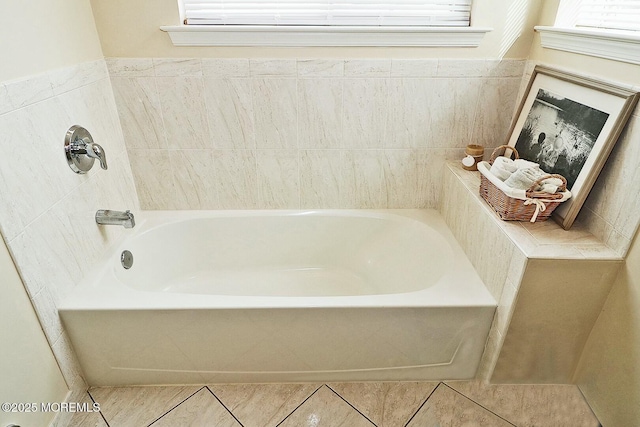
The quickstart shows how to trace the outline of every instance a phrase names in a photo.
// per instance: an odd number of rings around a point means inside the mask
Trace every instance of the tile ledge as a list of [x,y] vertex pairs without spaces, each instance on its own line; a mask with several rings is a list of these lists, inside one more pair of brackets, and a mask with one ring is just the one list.
[[[612,261],[623,261],[624,258],[588,231],[577,220],[573,229],[565,230],[552,220],[533,224],[514,221],[502,221],[493,210],[479,194],[480,179],[479,172],[465,171],[458,162],[451,161],[446,164],[447,173],[452,173],[471,195],[482,207],[482,211],[486,213],[524,255],[529,259],[597,260]],[[563,233],[562,241],[554,242],[550,234],[556,231]],[[538,228],[544,228],[544,230],[535,230],[536,224],[541,224]]]

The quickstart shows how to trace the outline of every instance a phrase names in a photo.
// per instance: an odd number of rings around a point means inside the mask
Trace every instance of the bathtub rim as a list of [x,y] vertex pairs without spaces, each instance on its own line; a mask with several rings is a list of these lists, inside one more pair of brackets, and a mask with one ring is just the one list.
[[[241,210],[145,211],[137,213],[137,226],[131,233],[127,232],[102,255],[91,270],[59,305],[59,312],[102,310],[108,311],[131,310],[237,309],[294,308],[314,308],[431,307],[497,307],[496,301],[489,292],[439,213],[431,209],[297,209],[293,210]],[[417,221],[434,229],[445,238],[453,253],[453,266],[436,284],[429,288],[411,292],[389,294],[345,296],[240,296],[155,292],[132,289],[117,280],[110,263],[124,248],[127,240],[165,225],[203,217],[247,217],[259,215],[280,216],[318,215],[361,216],[387,219],[395,221]],[[110,275],[113,282],[108,288],[103,285]]]

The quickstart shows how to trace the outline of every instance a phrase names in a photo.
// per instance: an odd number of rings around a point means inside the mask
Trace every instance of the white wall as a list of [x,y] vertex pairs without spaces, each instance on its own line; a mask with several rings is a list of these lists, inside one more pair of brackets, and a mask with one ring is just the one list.
[[103,58],[89,0],[22,0],[20,1],[5,1],[0,4],[0,39],[2,43],[0,50],[2,65],[0,69],[0,82],[71,65]]

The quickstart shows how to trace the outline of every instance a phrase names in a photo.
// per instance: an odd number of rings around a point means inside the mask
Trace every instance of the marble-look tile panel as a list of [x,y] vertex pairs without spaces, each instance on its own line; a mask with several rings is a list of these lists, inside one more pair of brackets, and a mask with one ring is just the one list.
[[298,83],[298,142],[299,148],[340,148],[342,144],[342,112],[343,88],[341,79],[301,79]]
[[128,152],[137,192],[140,200],[140,208],[152,210],[157,209],[171,209],[174,204],[175,183],[174,183],[169,154],[168,150],[132,150]]
[[344,186],[342,156],[340,150],[300,150],[299,156],[300,178],[300,207],[304,209],[309,208],[339,208],[341,205],[341,195],[352,191]]
[[212,78],[204,78],[204,98],[207,109],[207,115],[209,131],[214,147],[220,149],[251,149],[256,147],[256,139],[254,122],[251,79],[230,78],[226,79]]
[[344,191],[341,196],[343,208],[363,209],[386,208],[387,204],[387,199],[385,177],[385,167],[388,163],[386,161],[385,152],[381,150],[349,150],[343,152],[341,162],[343,166],[342,179]]
[[476,375],[476,379],[486,382],[490,382],[504,341],[504,336],[498,329],[496,325],[495,318],[485,345],[485,350],[480,361]]
[[332,383],[327,385],[379,427],[387,427],[404,426],[431,394],[438,385],[438,382],[374,382],[370,383]]
[[13,110],[13,105],[12,107],[11,101],[9,97],[8,90],[5,84],[0,84],[0,115],[4,114]]
[[204,98],[202,94],[204,90],[203,79],[199,77],[158,77],[156,80],[161,106],[167,140],[167,148],[197,149],[212,148],[207,121],[207,113]]
[[438,59],[393,59],[391,65],[391,77],[433,77],[437,75],[438,63]]
[[417,158],[417,150],[383,150],[384,159],[383,172],[385,188],[383,191],[386,197],[386,206],[391,209],[400,208],[408,208],[416,197],[416,193],[418,186],[418,177],[416,172]]
[[488,384],[477,381],[454,381],[446,383],[455,390],[516,425],[524,427],[543,426],[586,426],[598,427],[599,423],[593,414],[577,386],[571,385],[514,385]]
[[88,387],[83,377],[82,369],[79,363],[69,338],[65,331],[52,346],[52,350],[67,385],[72,390],[86,390]]
[[54,343],[59,339],[63,332],[63,327],[58,315],[55,301],[48,288],[42,288],[37,295],[31,297],[32,304],[38,316],[39,321],[49,343]]
[[201,387],[189,386],[180,387],[175,386],[171,387],[142,387],[92,388],[89,392],[93,399],[100,404],[101,410],[109,425],[128,427],[148,425],[196,393]]
[[514,60],[505,59],[501,60],[486,60],[487,70],[487,75],[490,77],[515,77],[522,78],[525,70],[527,60]]
[[[0,132],[0,196],[11,203],[0,203],[0,223],[5,238],[10,241],[29,224],[75,187],[89,178],[87,176],[75,177],[69,168],[62,152],[62,144],[70,118],[63,110],[58,99],[50,99],[44,102],[0,116],[0,128],[4,131]],[[24,165],[36,165],[38,174],[29,170],[25,173]]]
[[298,77],[342,77],[344,74],[344,60],[318,59],[301,59],[297,61]]
[[431,142],[430,136],[434,126],[438,126],[432,115],[435,109],[441,107],[443,99],[437,101],[433,95],[437,88],[436,81],[429,79],[423,79],[391,78],[389,82],[389,95],[385,137],[385,148],[408,148],[427,147]]
[[235,78],[250,77],[250,72],[249,59],[233,59],[201,58],[203,74],[205,77],[226,78]]
[[104,60],[98,60],[60,69],[54,70],[47,73],[51,82],[54,95],[58,95],[65,92],[93,83],[109,77]]
[[109,74],[112,77],[120,76],[125,77],[153,77],[155,74],[152,58],[106,58],[106,62]]
[[54,96],[52,85],[48,75],[44,73],[18,80],[4,82],[13,109],[18,109],[44,100]]
[[496,147],[506,143],[512,119],[515,114],[517,95],[521,80],[520,78],[502,78],[498,79],[485,79],[482,84],[479,97],[473,126],[473,130],[469,136],[469,142],[474,144],[481,145],[490,148]]
[[156,77],[173,77],[178,76],[201,77],[203,74],[201,60],[198,58],[153,58],[153,65]]
[[323,386],[308,399],[294,412],[279,425],[285,427],[296,427],[304,425],[312,425],[316,426],[329,425],[333,427],[370,427],[375,425],[357,411],[327,387]]
[[300,405],[321,386],[317,384],[250,384],[236,385],[231,384],[227,385],[212,385],[208,387],[214,394],[234,415],[245,427],[267,427],[277,425]]
[[298,114],[297,93],[297,84],[296,79],[289,79],[270,78],[266,79],[253,79],[253,103],[256,138],[256,147],[264,149],[269,148],[276,149],[297,148],[298,144],[297,119]]
[[157,89],[155,79],[148,77],[112,77],[111,81],[126,145],[130,149],[167,149],[167,144],[159,95]]
[[297,75],[297,61],[294,59],[250,59],[250,75],[254,77],[293,76],[292,77]]
[[220,402],[216,398],[207,388],[203,388],[170,412],[151,424],[150,427],[171,427],[175,426],[194,427],[206,426],[227,427],[243,427]]
[[471,425],[480,427],[484,426],[499,427],[512,427],[512,424],[503,419],[443,384],[441,383],[424,405],[420,409],[407,425],[407,427],[432,426],[437,426],[444,425],[452,427]]
[[296,209],[300,207],[300,191],[298,154],[297,150],[257,150],[256,155],[257,190],[257,200],[258,206],[262,209]]
[[350,59],[345,61],[344,70],[346,77],[389,77],[391,74],[391,60],[383,59]]
[[487,75],[488,66],[487,61],[480,59],[439,59],[437,74],[440,77],[445,77],[449,78],[458,77],[483,77]]
[[256,159],[255,150],[213,150],[213,166],[216,175],[215,184],[217,190],[219,207],[221,209],[255,209],[257,206],[258,195],[257,194],[257,182]]
[[640,170],[638,166],[640,162],[640,148],[637,143],[640,132],[640,117],[632,116],[616,144],[587,199],[585,205],[612,226],[619,233],[629,239],[633,238],[640,222],[640,197],[636,191],[631,190],[640,186]]
[[430,95],[428,131],[429,146],[443,148],[462,148],[471,143],[476,143],[476,137],[473,131],[474,120],[479,112],[476,111],[478,101],[482,96],[482,90],[483,80],[475,78],[461,78],[453,79],[445,78],[443,79],[433,79],[427,82],[433,87]]
[[345,148],[371,149],[376,148],[384,148],[385,144],[385,132],[388,110],[388,87],[389,81],[385,79],[361,78],[344,79],[343,116],[343,128],[342,143]]
[[217,178],[215,164],[214,155],[212,150],[170,150],[169,155],[175,186],[174,208],[179,209],[217,209],[219,205],[216,182]]

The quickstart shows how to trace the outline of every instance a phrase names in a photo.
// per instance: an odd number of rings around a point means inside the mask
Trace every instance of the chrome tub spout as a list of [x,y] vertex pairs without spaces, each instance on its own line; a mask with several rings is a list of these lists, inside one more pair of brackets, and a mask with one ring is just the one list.
[[135,225],[135,219],[133,214],[128,210],[124,212],[120,211],[108,210],[97,210],[95,217],[96,223],[102,225],[121,225],[127,228],[133,228]]

